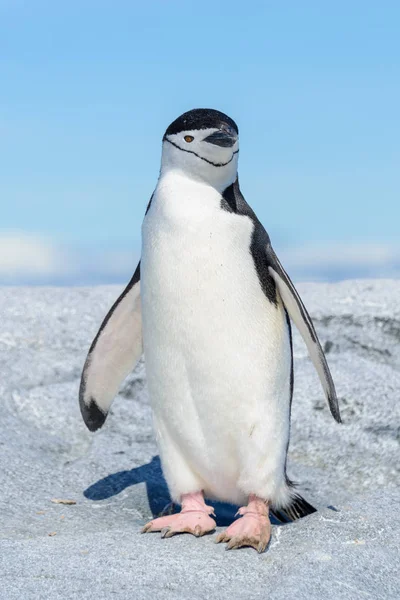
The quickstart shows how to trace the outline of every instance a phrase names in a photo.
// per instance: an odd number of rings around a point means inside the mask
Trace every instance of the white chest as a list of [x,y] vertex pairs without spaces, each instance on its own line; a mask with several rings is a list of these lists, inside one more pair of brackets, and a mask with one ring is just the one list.
[[[250,219],[220,209],[221,195],[212,188],[184,181],[164,183],[157,189],[142,228],[141,288],[144,349],[148,387],[155,421],[155,429],[164,465],[171,465],[171,473],[187,473],[182,463],[188,459],[202,477],[202,487],[218,497],[238,502],[237,481],[250,434],[254,444],[263,447],[264,441],[277,435],[286,445],[286,435],[278,434],[287,420],[289,396],[290,348],[284,309],[279,301],[276,307],[265,296],[260,285],[250,249],[254,225]],[[169,483],[181,491],[192,477],[187,476],[184,485]],[[266,456],[271,454],[270,447],[265,447]],[[168,481],[175,478],[167,471]]]
[[[188,304],[193,307],[198,304],[204,305],[213,299],[221,301],[232,294],[237,295],[237,288],[245,286],[248,276],[259,289],[249,248],[253,229],[253,225],[250,219],[229,213],[220,209],[221,195],[211,187],[181,178],[170,182],[161,183],[154,196],[151,208],[144,222],[142,232],[143,243],[142,250],[142,279],[145,289],[143,293],[148,294],[155,300],[158,294],[162,295],[166,304],[181,302],[180,311]],[[219,309],[217,304],[214,311]]]
[[221,196],[215,189],[186,180],[179,180],[159,185],[143,225],[141,285],[144,341],[146,360],[150,369],[159,369],[161,348],[163,353],[162,363],[167,355],[172,362],[183,359],[188,370],[212,371],[228,368],[227,357],[231,359],[230,372],[246,353],[251,370],[256,367],[264,369],[269,348],[275,346],[285,327],[282,309],[271,304],[261,289],[250,250],[253,227],[252,219],[221,210]]

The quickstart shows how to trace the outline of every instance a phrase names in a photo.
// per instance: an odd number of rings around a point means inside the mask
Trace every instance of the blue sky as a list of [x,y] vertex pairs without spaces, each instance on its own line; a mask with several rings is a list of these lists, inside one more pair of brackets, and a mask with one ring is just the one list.
[[242,191],[263,222],[288,269],[299,279],[335,279],[348,276],[400,276],[400,43],[399,39],[400,3],[393,1],[303,2],[195,2],[168,0],[143,3],[131,1],[40,1],[0,0],[0,197],[2,217],[0,224],[0,281],[8,283],[79,283],[125,281],[139,256],[141,219],[158,176],[162,134],[169,123],[186,109],[213,106],[236,119],[241,133],[240,175]]

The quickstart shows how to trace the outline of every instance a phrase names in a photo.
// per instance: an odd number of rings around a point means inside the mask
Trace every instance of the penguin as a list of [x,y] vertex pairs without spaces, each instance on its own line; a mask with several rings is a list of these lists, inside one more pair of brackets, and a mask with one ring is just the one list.
[[237,519],[215,539],[229,549],[250,546],[263,553],[271,537],[270,510],[283,519],[295,519],[316,510],[296,492],[286,472],[293,384],[292,320],[301,333],[319,377],[333,417],[341,423],[338,401],[330,371],[311,319],[299,295],[273,249],[267,232],[241,193],[238,177],[239,132],[236,123],[225,114],[213,109],[195,109],[183,114],[170,124],[163,137],[160,175],[143,220],[141,259],[127,287],[111,308],[91,346],[83,369],[79,398],[83,420],[92,432],[101,427],[121,383],[144,352],[149,396],[152,408],[154,429],[164,475],[173,501],[181,506],[180,512],[155,518],[144,526],[143,532],[159,531],[164,538],[185,532],[198,536],[214,531],[216,525],[213,507],[206,504],[205,498],[240,505]]

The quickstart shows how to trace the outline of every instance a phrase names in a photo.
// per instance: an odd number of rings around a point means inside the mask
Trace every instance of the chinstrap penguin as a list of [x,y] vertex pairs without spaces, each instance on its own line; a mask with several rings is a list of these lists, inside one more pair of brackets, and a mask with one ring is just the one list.
[[250,545],[262,552],[270,540],[269,510],[296,518],[316,510],[295,492],[286,472],[293,382],[293,357],[290,318],[302,335],[320,379],[333,416],[340,423],[339,407],[332,378],[314,327],[301,299],[273,250],[268,234],[241,193],[237,172],[239,145],[237,124],[230,118],[217,110],[196,109],[183,114],[168,127],[163,137],[161,171],[143,221],[141,260],[129,284],[108,313],[88,353],[81,380],[80,405],[85,423],[92,432],[102,426],[119,386],[144,352],[149,395],[153,412],[154,428],[164,474],[173,501],[181,504],[181,513],[155,518],[144,527],[144,532],[161,531],[164,538],[184,531],[199,536],[214,530],[213,509],[205,504],[204,497],[242,505],[240,516],[216,540],[227,543],[227,549]]

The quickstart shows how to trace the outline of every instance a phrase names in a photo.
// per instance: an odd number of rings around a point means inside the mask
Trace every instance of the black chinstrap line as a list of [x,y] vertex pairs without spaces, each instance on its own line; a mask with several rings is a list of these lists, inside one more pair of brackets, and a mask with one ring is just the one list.
[[217,167],[222,167],[228,165],[233,159],[236,153],[237,155],[239,151],[239,150],[234,151],[230,160],[225,163],[215,163],[197,154],[196,152],[181,148],[181,147],[176,144],[166,137],[163,140],[168,142],[175,147],[180,150],[184,152],[190,153],[211,165]]

